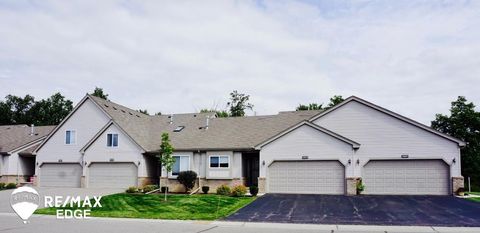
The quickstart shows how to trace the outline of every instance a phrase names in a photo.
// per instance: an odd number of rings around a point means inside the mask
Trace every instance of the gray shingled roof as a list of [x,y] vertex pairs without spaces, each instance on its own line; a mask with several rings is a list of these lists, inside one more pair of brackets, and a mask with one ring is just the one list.
[[[213,117],[215,113],[200,113],[178,114],[173,114],[173,123],[170,125],[170,115],[152,116],[146,115],[118,104],[93,96],[89,96],[93,100],[106,112],[110,115],[115,122],[124,130],[146,151],[158,151],[161,140],[161,135],[164,131],[169,133],[173,145],[176,150],[245,150],[252,149],[257,145],[294,125],[304,120],[309,119],[321,111],[302,111],[282,112],[276,115],[221,118],[214,118],[210,119],[208,129],[204,129],[207,117]],[[186,126],[181,132],[172,132],[177,126]]]
[[30,126],[24,125],[4,125],[0,127],[0,153],[6,153],[28,144],[28,143],[33,142],[46,136],[53,130],[55,126],[34,126],[34,134],[30,136],[31,130]]

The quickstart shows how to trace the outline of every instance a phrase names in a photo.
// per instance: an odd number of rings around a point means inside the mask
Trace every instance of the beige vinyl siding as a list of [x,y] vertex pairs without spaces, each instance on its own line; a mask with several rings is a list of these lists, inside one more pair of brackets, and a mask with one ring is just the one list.
[[400,159],[402,155],[408,155],[410,159],[443,159],[451,165],[454,158],[458,161],[451,168],[451,176],[460,176],[460,153],[458,144],[386,114],[355,101],[351,101],[314,121],[314,123],[324,127],[357,142],[362,145],[355,153],[353,161],[360,160],[360,166],[355,166],[354,176],[360,176],[362,173],[362,168],[369,160],[382,159]]
[[301,160],[303,156],[307,156],[309,160],[335,160],[339,161],[343,164],[346,164],[348,160],[352,158],[353,154],[352,146],[344,142],[330,136],[307,125],[304,125],[276,140],[264,146],[260,152],[260,177],[266,177],[269,164],[276,160]]
[[[85,160],[87,164],[91,164],[101,162],[112,162],[119,163],[119,162],[136,164],[138,167],[135,177],[150,177],[154,174],[156,177],[156,172],[152,168],[152,164],[157,162],[153,159],[148,159],[146,155],[141,155],[141,150],[133,140],[132,140],[120,129],[116,125],[112,124],[99,136],[85,152]],[[107,147],[107,134],[118,134],[118,147]]]
[[[110,120],[105,113],[95,105],[95,103],[89,99],[86,99],[84,103],[78,107],[78,109],[66,121],[37,152],[36,159],[39,164],[57,162],[60,158],[64,162],[71,162],[82,163],[82,157],[80,150],[83,146],[97,134],[100,129]],[[65,145],[65,130],[76,130],[76,143],[71,145]]]

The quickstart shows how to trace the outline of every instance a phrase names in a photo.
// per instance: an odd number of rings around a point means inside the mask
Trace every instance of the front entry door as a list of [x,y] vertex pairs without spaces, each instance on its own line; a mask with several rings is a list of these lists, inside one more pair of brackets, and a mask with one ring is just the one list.
[[258,186],[259,168],[259,158],[258,154],[244,154],[244,164],[245,184],[247,186]]

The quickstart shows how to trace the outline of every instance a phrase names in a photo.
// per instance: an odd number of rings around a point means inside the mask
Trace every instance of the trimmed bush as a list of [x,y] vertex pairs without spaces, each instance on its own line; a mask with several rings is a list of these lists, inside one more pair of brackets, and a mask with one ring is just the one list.
[[208,194],[210,188],[208,187],[210,186],[202,186],[202,191],[204,194]]
[[359,180],[356,185],[357,194],[361,194],[364,190],[365,189],[365,185],[363,184],[362,180]]
[[167,191],[168,193],[168,187],[164,186],[162,186],[161,189],[161,193],[165,193]]
[[4,183],[0,183],[0,190],[5,188],[6,184]]
[[8,189],[14,189],[18,186],[14,183],[8,183],[5,188]]
[[231,190],[229,186],[225,185],[222,185],[218,187],[216,191],[217,194],[220,195],[224,195],[229,196],[231,194]]
[[177,177],[177,181],[185,187],[185,189],[187,192],[191,190],[195,185],[195,184],[197,177],[197,173],[193,171],[183,171],[182,173],[181,171]]
[[241,197],[245,196],[245,195],[247,192],[247,188],[243,185],[238,185],[234,187],[231,192],[231,195],[235,197]]
[[137,193],[139,191],[137,187],[133,186],[129,187],[126,191],[126,193]]
[[153,191],[157,189],[158,189],[158,185],[147,185],[143,187],[143,192],[145,193]]
[[257,186],[250,186],[249,189],[250,193],[252,196],[256,196],[258,194],[258,190],[259,190]]

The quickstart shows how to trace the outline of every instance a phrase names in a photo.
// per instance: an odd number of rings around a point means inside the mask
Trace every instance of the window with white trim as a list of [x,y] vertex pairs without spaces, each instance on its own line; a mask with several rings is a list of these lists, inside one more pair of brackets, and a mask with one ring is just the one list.
[[118,134],[114,133],[111,133],[107,134],[107,147],[118,147]]
[[76,131],[74,130],[66,130],[65,139],[65,144],[69,145],[71,144],[75,144],[76,142]]
[[175,162],[173,166],[171,174],[173,175],[171,176],[178,176],[179,173],[183,171],[187,171],[190,170],[190,156],[176,155],[175,156],[171,156],[175,159]]
[[229,166],[229,156],[225,156],[221,155],[217,156],[216,155],[214,156],[210,156],[210,168],[228,168]]

